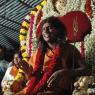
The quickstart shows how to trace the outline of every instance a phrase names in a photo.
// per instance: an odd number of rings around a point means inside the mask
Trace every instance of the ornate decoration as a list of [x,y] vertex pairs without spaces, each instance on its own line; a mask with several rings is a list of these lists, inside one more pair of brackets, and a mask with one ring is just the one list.
[[74,37],[76,37],[78,30],[78,24],[77,17],[76,17],[73,22],[73,27]]
[[[28,61],[29,58],[31,54],[28,53],[30,52],[32,47],[30,43],[31,43],[31,36],[29,36],[33,33],[29,32],[30,30],[30,18],[31,20],[32,18],[31,23],[32,21],[31,25],[35,22],[34,21],[33,17],[32,16],[36,17],[35,16],[35,15],[39,9],[40,11],[42,7],[46,4],[46,0],[42,0],[41,4],[38,5],[34,8],[36,9],[34,9],[27,15],[22,23],[22,25],[20,31],[20,36],[19,36],[21,48],[23,60]],[[32,28],[33,27],[31,27],[31,28]],[[29,39],[28,40],[28,38],[29,38]]]

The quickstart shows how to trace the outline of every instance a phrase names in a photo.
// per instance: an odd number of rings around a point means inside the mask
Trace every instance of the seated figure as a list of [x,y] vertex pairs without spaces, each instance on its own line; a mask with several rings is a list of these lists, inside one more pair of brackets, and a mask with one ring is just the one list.
[[[79,72],[79,74],[86,69],[86,64],[85,66],[84,62],[83,58],[82,58],[80,53],[74,45],[69,44],[67,40],[66,39],[67,26],[65,26],[65,22],[64,24],[60,19],[61,18],[55,17],[50,17],[42,21],[40,26],[41,28],[41,30],[39,30],[39,46],[37,50],[34,55],[30,58],[29,63],[25,65],[25,64],[20,63],[23,70],[23,71],[27,71],[26,69],[26,65],[30,64],[33,67],[30,72],[26,72],[27,75],[29,75],[29,81],[26,87],[21,91],[16,94],[17,95],[42,95],[40,94],[47,95],[71,95],[72,92],[71,91],[72,84],[74,81],[75,77],[72,77],[72,75],[77,75]],[[62,77],[61,77],[57,83],[55,81],[54,85],[48,86],[49,83],[47,82],[51,75],[58,70],[62,70],[61,69],[64,71],[60,74],[64,76]],[[90,22],[89,21],[86,17],[87,22]],[[27,74],[31,72],[31,75]],[[86,27],[89,29],[91,28]],[[90,23],[88,25],[89,27]]]
[[[3,95],[14,95],[14,92],[12,92],[11,87],[15,78],[15,77],[17,74],[18,70],[18,66],[17,62],[20,61],[19,55],[16,51],[16,53],[14,53],[13,59],[9,64],[4,76],[2,80],[1,84]],[[19,84],[19,86],[19,91],[21,88]],[[14,88],[16,89],[18,87],[15,86]]]
[[[26,87],[27,88],[22,91],[21,93],[25,91],[25,93],[23,93],[23,95],[26,93],[27,93],[28,90],[27,90],[29,87]],[[31,87],[32,84],[30,83],[28,85],[31,84],[30,86],[30,89],[31,89],[30,94],[29,95],[32,95],[33,94]],[[35,64],[34,63],[36,63],[36,62],[30,62],[30,65],[32,63],[32,66],[35,67]],[[36,60],[36,56],[37,54],[32,55],[35,56],[35,57],[32,58],[30,60],[33,59],[33,60]],[[85,32],[83,33],[82,41],[85,35]],[[75,18],[75,23],[78,24],[76,22],[78,18]],[[66,70],[63,70],[63,72],[65,72],[65,73],[63,73],[65,75],[66,72],[67,72]],[[83,72],[80,70],[79,75],[83,75],[80,72]],[[65,3],[64,3],[66,5],[68,3],[66,2],[67,0],[64,0],[65,1]],[[51,84],[51,82],[50,81],[48,81],[48,84]],[[47,86],[48,89],[48,86],[52,88],[52,86],[49,85]],[[46,93],[44,93],[46,95],[46,94],[49,95],[49,93],[46,92]],[[68,10],[68,11],[71,11],[71,10]],[[36,53],[39,52],[37,51]],[[90,30],[88,32],[90,32]],[[77,33],[75,33],[76,35]],[[29,78],[30,80],[31,78]],[[56,94],[54,93],[54,95]],[[57,1],[57,0],[54,0]],[[74,1],[77,1],[77,0]],[[77,32],[77,31],[74,31]],[[73,39],[76,40],[76,39]],[[43,66],[44,69],[44,66]],[[31,76],[32,76],[32,73]],[[19,95],[19,94],[16,94]],[[42,25],[43,26],[43,24]],[[77,73],[75,75],[77,74]],[[43,93],[43,91],[42,92]],[[79,0],[80,1],[80,0]],[[56,4],[56,3],[55,4]],[[78,6],[77,6],[78,7]],[[51,7],[50,7],[51,8]],[[73,9],[73,8],[72,8]],[[45,16],[45,15],[44,15]],[[76,25],[75,25],[76,26]],[[72,29],[71,29],[72,30]],[[42,31],[42,30],[41,30]],[[87,31],[86,31],[87,32]],[[84,63],[84,62],[83,62]],[[23,64],[22,64],[23,65]],[[73,71],[72,71],[73,72]],[[84,72],[85,73],[85,72]],[[74,74],[74,73],[73,73]],[[91,73],[90,73],[91,74]],[[49,78],[48,78],[49,79]],[[35,80],[35,79],[34,80]],[[34,87],[33,87],[34,88]],[[40,87],[39,87],[40,88]],[[38,93],[38,92],[37,92]],[[53,94],[53,93],[52,93]],[[28,94],[27,94],[28,95]],[[40,94],[39,95],[40,95]],[[61,95],[61,94],[60,95]]]

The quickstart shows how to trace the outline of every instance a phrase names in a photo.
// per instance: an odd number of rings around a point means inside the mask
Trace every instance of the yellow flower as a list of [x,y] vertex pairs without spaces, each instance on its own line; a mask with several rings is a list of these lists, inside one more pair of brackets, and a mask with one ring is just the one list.
[[28,56],[27,52],[23,52],[25,53],[22,53],[23,58],[24,58]]
[[36,14],[36,11],[31,11],[31,14]]
[[[28,29],[24,29],[23,27],[20,29],[20,36],[19,37],[21,45],[21,51],[23,51],[22,54],[23,59],[22,60],[28,61],[29,60],[28,55],[27,51],[26,53],[26,48],[27,48],[25,43],[26,41],[26,37],[28,36],[26,36],[27,35],[28,31],[30,24],[29,22],[25,21],[23,21],[22,26],[23,26],[27,28]],[[35,15],[39,9],[40,11],[45,4],[46,4],[46,0],[42,0],[42,2],[38,5],[37,5],[35,9],[30,12],[30,15],[29,14],[25,19],[29,21],[30,17],[27,17],[30,16],[31,14]],[[22,34],[26,34],[25,36]],[[36,11],[36,9],[37,9],[37,10]]]
[[43,8],[39,5],[36,6],[37,10],[41,10]]
[[29,23],[25,21],[22,23],[22,26],[29,28]]
[[46,5],[46,0],[45,0],[41,2],[42,7],[43,6]]
[[19,37],[20,41],[22,41],[26,39],[27,38],[23,35],[20,35]]
[[23,60],[27,62],[28,62],[29,59],[30,58],[26,57],[21,60]]
[[21,28],[20,31],[20,33],[26,33],[27,31],[23,28]]
[[22,50],[26,50],[26,46],[24,45],[22,45],[21,50],[22,52]]
[[26,41],[24,40],[20,42],[21,46],[26,45]]
[[22,73],[23,73],[23,70],[19,69],[17,74],[15,78],[15,81],[19,81],[18,82],[24,79],[24,77]]

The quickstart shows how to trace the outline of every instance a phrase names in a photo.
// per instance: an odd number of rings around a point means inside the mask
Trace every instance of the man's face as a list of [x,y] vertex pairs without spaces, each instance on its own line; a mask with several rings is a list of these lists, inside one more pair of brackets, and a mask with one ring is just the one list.
[[45,23],[43,26],[42,30],[42,34],[43,38],[46,42],[54,42],[56,40],[57,34],[57,30],[48,23]]

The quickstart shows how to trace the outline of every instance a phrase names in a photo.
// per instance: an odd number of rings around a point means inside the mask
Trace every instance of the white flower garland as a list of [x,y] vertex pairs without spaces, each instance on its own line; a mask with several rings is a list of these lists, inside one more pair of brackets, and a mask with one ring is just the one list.
[[[33,14],[35,17],[36,12],[42,8],[46,3],[46,0],[42,0],[41,4],[37,5],[34,10],[33,10],[27,15],[22,23],[22,26],[20,30],[20,34],[19,38],[21,47],[22,55],[23,59],[22,60],[28,61],[28,60],[30,56],[30,50],[31,50],[30,45],[30,41],[33,40],[29,37],[31,37],[30,32],[30,19]],[[34,43],[33,46],[35,46]],[[34,33],[33,35],[35,35]],[[28,21],[28,22],[27,23],[27,21]],[[34,41],[34,38],[33,39]],[[32,43],[31,42],[31,44],[32,44]],[[31,52],[32,52],[33,51],[31,51]]]
[[[91,23],[92,27],[92,30],[90,36],[89,34],[85,37],[84,42],[85,40],[85,62],[89,64],[91,64],[95,63],[95,57],[94,59],[95,53],[95,6],[93,4],[93,0],[91,0],[91,4],[93,13],[92,16],[93,14],[93,18],[90,18]],[[95,2],[95,1],[94,0],[94,2]]]
[[86,0],[67,0],[67,2],[66,6],[63,6],[63,10],[62,8],[60,15],[57,11],[55,11],[53,6],[54,6],[52,2],[54,0],[47,0],[47,2],[46,6],[43,7],[43,15],[42,19],[44,19],[51,16],[55,16],[64,15],[68,12],[76,10],[80,10],[84,12],[84,7]]
[[[85,48],[86,50],[85,49],[86,61],[87,63],[90,63],[90,64],[95,62],[95,58],[94,57],[95,56],[95,16],[92,18],[91,23],[92,24],[92,30],[90,35],[88,35],[85,37]],[[89,57],[89,60],[88,60]],[[90,63],[90,62],[92,62]]]
[[[63,9],[62,9],[60,14],[56,11],[55,10],[53,6],[54,6],[52,2],[54,0],[47,0],[47,2],[46,6],[43,7],[42,12],[43,10],[43,15],[42,19],[44,19],[51,16],[60,16],[64,15],[68,12],[77,10],[81,10],[83,13],[85,10],[85,6],[86,0],[67,0],[67,2],[66,6],[63,6]],[[80,42],[78,42],[74,45],[80,50]]]
[[[32,52],[33,54],[36,50],[38,45],[37,44],[36,31],[37,29],[37,21],[40,10],[39,9],[35,15],[33,27],[32,32],[33,30],[32,37],[32,43],[33,49],[32,47]],[[40,22],[41,21],[38,22],[39,24]],[[41,19],[40,18],[40,20],[41,20]]]
[[[83,12],[85,12],[85,6],[86,0],[67,0],[67,2],[66,6],[63,6],[63,10],[62,8],[60,15],[56,10],[55,12],[52,1],[54,0],[47,0],[47,2],[46,6],[43,7],[42,12],[43,10],[43,15],[42,19],[44,19],[51,16],[59,16],[64,15],[68,12],[72,11],[79,10]],[[86,36],[84,40],[85,42],[85,49],[86,61],[87,63],[89,59],[90,62],[93,62],[95,59],[94,57],[95,55],[94,51],[95,53],[95,44],[94,46],[95,40],[94,41],[95,33],[95,5],[94,7],[93,2],[95,2],[95,1],[91,0],[91,5],[92,3],[91,7],[92,5],[93,15],[94,16],[91,20],[90,16],[89,18],[91,21],[92,29],[91,34]],[[78,49],[80,50],[80,42],[78,42],[75,44]]]
[[26,51],[29,57],[29,44],[30,34],[29,30],[30,32],[30,27],[29,27],[26,38]]
[[[29,55],[35,52],[37,47],[36,30],[37,29],[37,23],[39,23],[41,19],[39,20],[39,22],[37,22],[37,21],[39,17],[38,16],[39,16],[39,12],[40,12],[40,10],[42,10],[43,6],[46,4],[46,0],[42,0],[42,2],[40,4],[35,7],[35,10],[33,10],[35,12],[31,14],[34,16],[34,19],[33,18],[31,19],[32,20],[32,30],[30,30],[28,31],[27,38],[28,39],[26,43],[27,43],[27,47],[28,47],[28,53]],[[28,46],[31,44],[32,48]],[[31,41],[31,43],[29,43],[29,39]],[[33,33],[31,34],[30,31]],[[30,51],[30,50],[32,50]],[[33,19],[33,20],[32,19]],[[31,27],[31,26],[30,26]],[[31,36],[31,37],[30,36]],[[30,48],[31,48],[31,49]],[[30,50],[29,49],[30,49]],[[31,53],[30,52],[31,52]],[[30,53],[30,54],[29,54]]]
[[[66,6],[63,6],[62,12],[60,14],[56,11],[54,9],[53,5],[52,0],[47,0],[47,4],[43,7],[42,12],[43,10],[43,15],[42,19],[44,19],[50,16],[60,16],[64,14],[64,15],[68,12],[76,10],[82,10],[80,11],[85,12],[85,6],[86,0],[67,0],[67,2]],[[94,55],[95,50],[95,46],[94,48],[93,43],[95,42],[94,38],[95,34],[95,17],[91,18],[93,19],[90,18],[92,26],[92,29],[91,34],[86,36],[84,40],[85,42],[85,49],[86,61],[86,63],[88,58],[89,58],[89,62],[91,59],[93,61],[94,60],[92,55],[91,57],[90,55],[92,54],[89,54],[91,50],[91,53],[93,51],[94,56],[95,54]],[[35,51],[37,44],[35,44],[37,39],[36,38],[35,32],[37,27],[36,22],[37,17],[38,15],[38,11],[37,14],[36,13],[33,27],[33,35],[32,33],[33,41],[33,47],[34,45],[33,49],[35,49],[32,51]],[[74,45],[80,50],[80,42],[78,42]],[[95,5],[94,7],[92,3],[92,7],[94,11],[94,15],[95,13]],[[92,48],[89,48],[90,47]],[[90,56],[90,59],[89,57]]]

